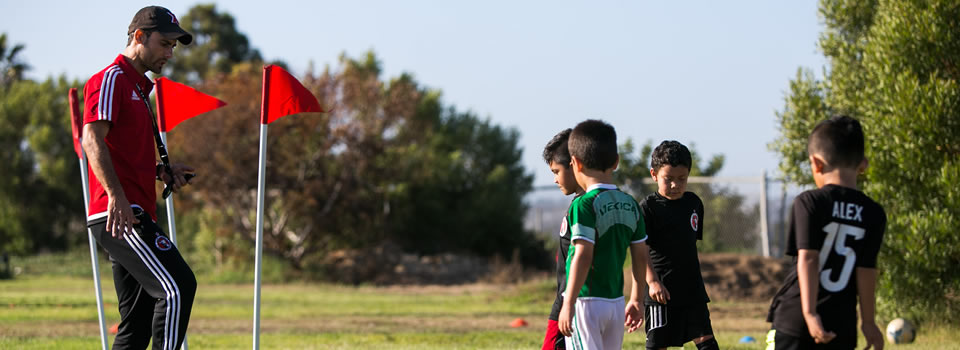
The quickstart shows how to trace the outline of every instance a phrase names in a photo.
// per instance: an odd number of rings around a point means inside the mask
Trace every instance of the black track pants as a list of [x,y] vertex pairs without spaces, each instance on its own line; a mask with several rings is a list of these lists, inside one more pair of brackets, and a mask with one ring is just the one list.
[[141,223],[135,226],[136,233],[125,233],[122,240],[105,231],[106,218],[102,217],[88,222],[88,228],[102,247],[108,252],[112,264],[121,320],[113,346],[114,350],[133,349],[146,349],[152,336],[154,350],[172,350],[179,349],[186,332],[197,286],[194,273],[183,259],[178,250],[155,223],[136,206],[134,210]]

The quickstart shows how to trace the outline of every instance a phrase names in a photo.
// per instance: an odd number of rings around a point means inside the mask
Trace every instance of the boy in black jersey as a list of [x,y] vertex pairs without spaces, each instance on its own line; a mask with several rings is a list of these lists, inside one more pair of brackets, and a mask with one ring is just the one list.
[[[658,185],[658,190],[644,199],[640,204],[645,222],[650,252],[650,262],[647,266],[646,279],[648,291],[644,301],[647,338],[646,347],[650,349],[660,349],[672,346],[682,347],[685,342],[694,341],[698,349],[720,349],[714,337],[707,304],[709,299],[705,290],[700,268],[696,242],[702,239],[704,210],[702,201],[696,194],[686,191],[687,180],[692,164],[692,158],[688,148],[676,141],[664,141],[653,150],[650,173]],[[635,292],[628,307],[639,304],[639,293]]]
[[785,283],[774,298],[767,319],[773,326],[767,340],[776,350],[793,349],[855,349],[857,341],[857,302],[859,298],[863,333],[867,342],[867,348],[883,349],[883,337],[874,319],[875,310],[876,262],[886,224],[886,217],[882,206],[857,189],[857,176],[867,168],[867,161],[864,155],[864,135],[860,124],[856,119],[842,116],[822,121],[814,129],[808,139],[809,162],[817,189],[804,192],[795,199],[791,219],[786,254],[793,256],[796,262]]
[[[557,322],[563,303],[562,293],[566,290],[567,275],[565,267],[565,262],[571,241],[566,215],[563,220],[559,234],[560,242],[557,255],[557,291],[554,304],[549,315],[546,333],[541,350],[558,350],[565,349],[564,336],[560,333]],[[564,195],[575,194],[575,198],[584,192],[576,181],[571,168],[571,158],[568,148],[567,141],[572,130],[568,128],[555,135],[544,148],[543,158],[554,175],[554,181]]]

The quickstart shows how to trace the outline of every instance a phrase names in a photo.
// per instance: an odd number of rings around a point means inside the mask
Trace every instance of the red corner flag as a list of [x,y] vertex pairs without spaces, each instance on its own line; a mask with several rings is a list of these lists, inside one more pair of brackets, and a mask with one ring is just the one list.
[[156,98],[158,109],[158,125],[161,132],[168,132],[181,122],[198,115],[218,108],[227,104],[218,99],[200,92],[186,85],[162,77],[156,80],[157,91]]
[[76,88],[70,88],[68,94],[68,99],[70,108],[73,143],[74,148],[78,158],[82,158],[80,139],[82,136],[82,116],[80,112],[79,102],[77,90]]
[[284,116],[305,112],[324,112],[315,96],[308,90],[294,77],[280,67],[273,65],[264,66],[263,77],[261,117],[261,124],[268,124]]

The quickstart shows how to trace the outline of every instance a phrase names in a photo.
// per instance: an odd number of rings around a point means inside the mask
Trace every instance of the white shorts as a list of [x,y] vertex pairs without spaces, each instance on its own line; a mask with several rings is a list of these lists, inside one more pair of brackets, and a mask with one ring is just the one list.
[[625,316],[624,310],[625,306],[624,297],[616,299],[594,298],[577,298],[575,305],[575,312],[572,324],[572,337],[565,337],[566,349],[570,350],[621,349],[623,340]]

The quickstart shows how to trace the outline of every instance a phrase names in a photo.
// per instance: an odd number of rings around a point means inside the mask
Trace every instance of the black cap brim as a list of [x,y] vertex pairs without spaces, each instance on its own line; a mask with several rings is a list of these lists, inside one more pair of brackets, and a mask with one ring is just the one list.
[[162,34],[165,38],[170,39],[176,39],[181,43],[185,45],[189,45],[192,41],[193,38],[191,34],[185,31],[178,26],[170,26],[166,28],[158,29],[158,32]]

